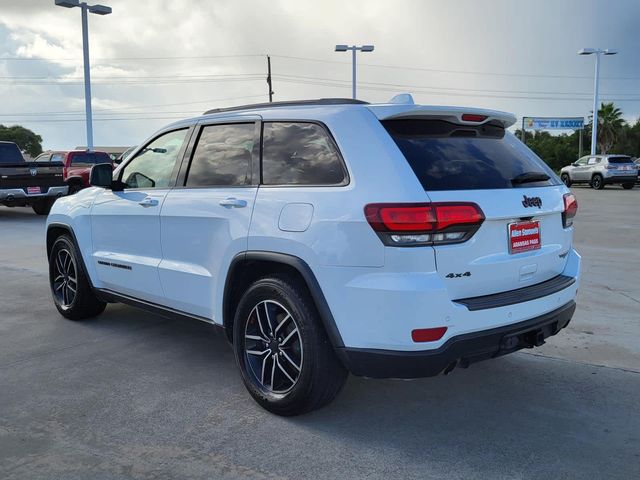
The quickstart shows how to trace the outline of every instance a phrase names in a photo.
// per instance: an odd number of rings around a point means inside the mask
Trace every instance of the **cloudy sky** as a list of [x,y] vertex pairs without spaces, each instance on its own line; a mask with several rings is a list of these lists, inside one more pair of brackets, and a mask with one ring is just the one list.
[[[332,52],[336,43],[375,44],[375,52],[360,54],[358,74],[359,99],[383,103],[398,92],[411,92],[419,103],[478,106],[510,111],[520,116],[588,116],[592,105],[594,58],[577,56],[577,50],[588,46],[619,49],[619,55],[602,58],[600,99],[616,101],[629,121],[640,117],[640,0],[482,0],[312,0],[103,0],[114,9],[109,16],[89,15],[92,68],[95,145],[134,145],[171,120],[196,115],[209,108],[267,101],[266,54],[272,55],[275,100],[350,96],[350,54]],[[80,10],[56,7],[53,0],[0,0],[0,125],[22,124],[42,135],[45,148],[63,149],[85,144]]]

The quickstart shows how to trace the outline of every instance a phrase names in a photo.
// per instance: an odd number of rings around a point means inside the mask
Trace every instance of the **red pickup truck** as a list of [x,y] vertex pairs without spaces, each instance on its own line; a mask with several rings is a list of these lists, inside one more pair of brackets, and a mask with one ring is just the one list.
[[77,150],[71,151],[49,151],[42,154],[35,158],[35,163],[54,162],[63,162],[63,173],[64,180],[69,188],[68,194],[73,194],[82,189],[89,186],[89,177],[92,166],[96,164],[105,163],[113,164],[110,156],[105,152]]

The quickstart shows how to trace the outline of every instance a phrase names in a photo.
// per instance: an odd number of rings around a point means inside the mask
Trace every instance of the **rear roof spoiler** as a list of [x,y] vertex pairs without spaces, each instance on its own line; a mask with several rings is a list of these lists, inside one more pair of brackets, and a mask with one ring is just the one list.
[[[507,128],[516,122],[516,118],[513,114],[505,112],[484,109],[460,107],[448,106],[433,106],[409,104],[391,104],[376,104],[364,105],[380,120],[384,120],[408,118],[425,117],[444,120],[463,125],[477,125],[493,121],[497,121]],[[484,117],[481,121],[477,120],[471,121],[463,119],[463,115],[468,118],[477,117],[477,116]]]

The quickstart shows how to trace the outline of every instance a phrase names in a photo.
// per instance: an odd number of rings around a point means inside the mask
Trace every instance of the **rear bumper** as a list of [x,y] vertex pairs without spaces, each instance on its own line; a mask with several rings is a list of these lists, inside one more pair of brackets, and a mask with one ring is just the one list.
[[563,306],[549,313],[521,322],[487,330],[469,333],[452,337],[437,349],[421,351],[400,351],[352,348],[347,347],[338,349],[338,353],[348,370],[354,375],[376,378],[417,378],[437,375],[456,366],[465,367],[475,362],[504,355],[522,349],[542,345],[545,339],[556,334],[568,325],[576,308],[575,302],[571,301]]
[[604,177],[605,184],[610,184],[631,183],[635,183],[639,177],[636,175],[630,175],[626,176],[616,175],[611,175],[613,176]]
[[44,198],[56,198],[64,196],[68,193],[68,185],[60,186],[49,187],[47,191],[39,194],[28,194],[22,189],[0,189],[0,202],[11,205],[28,205]]

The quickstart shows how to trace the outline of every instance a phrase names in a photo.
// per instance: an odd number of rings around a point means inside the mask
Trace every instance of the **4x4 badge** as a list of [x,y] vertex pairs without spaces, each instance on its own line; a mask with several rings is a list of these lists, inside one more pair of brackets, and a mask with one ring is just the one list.
[[523,195],[522,205],[526,208],[530,207],[534,207],[541,208],[542,206],[542,201],[540,197],[528,197],[525,195]]

